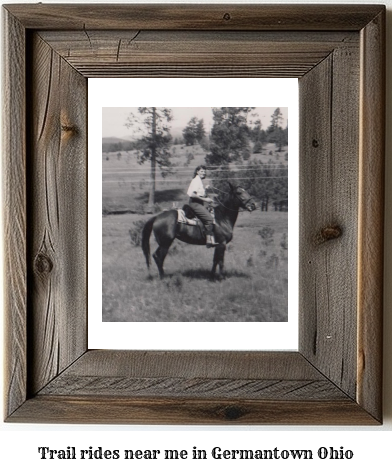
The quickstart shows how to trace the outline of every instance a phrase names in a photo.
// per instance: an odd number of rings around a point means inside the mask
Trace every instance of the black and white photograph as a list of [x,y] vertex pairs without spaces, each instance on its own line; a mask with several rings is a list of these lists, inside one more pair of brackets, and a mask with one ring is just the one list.
[[288,107],[280,107],[271,107],[102,107],[102,322],[286,322],[288,318],[288,168],[289,159],[288,126]]

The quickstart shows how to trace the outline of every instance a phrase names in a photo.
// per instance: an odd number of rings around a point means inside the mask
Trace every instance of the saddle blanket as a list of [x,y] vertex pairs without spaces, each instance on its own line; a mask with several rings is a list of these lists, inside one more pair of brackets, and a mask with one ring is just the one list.
[[183,209],[177,209],[178,215],[178,222],[183,224],[195,226],[198,225],[198,219],[195,218],[191,219],[187,218]]

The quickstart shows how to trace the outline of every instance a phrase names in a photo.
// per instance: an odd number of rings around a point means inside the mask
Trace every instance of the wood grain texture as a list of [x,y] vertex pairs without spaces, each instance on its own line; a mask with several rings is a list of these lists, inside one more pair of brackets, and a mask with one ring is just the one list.
[[214,76],[239,76],[250,75],[262,77],[299,77],[305,74],[343,42],[349,47],[352,42],[354,48],[357,33],[343,32],[332,32],[318,37],[315,33],[305,32],[292,32],[284,37],[280,32],[226,32],[138,31],[85,31],[79,32],[49,31],[40,32],[42,39],[46,42],[76,69],[86,77],[103,77],[168,76],[191,77]]
[[28,196],[30,221],[29,273],[31,288],[31,326],[29,343],[33,362],[30,367],[29,380],[29,390],[34,394],[86,351],[86,326],[84,321],[87,317],[87,266],[87,201],[86,120],[86,79],[79,74],[35,34],[29,38],[32,44],[31,105],[31,152],[29,164],[29,175],[31,179]]
[[198,398],[192,399],[124,398],[120,397],[94,396],[77,397],[69,396],[38,396],[29,400],[7,421],[16,422],[55,423],[91,423],[142,424],[157,425],[161,424],[218,425],[321,425],[374,425],[378,423],[355,402],[347,398],[340,401],[308,401],[250,400],[246,399],[236,400],[221,399],[205,400]]
[[[323,423],[340,424],[349,419],[352,424],[374,424],[375,420],[367,415],[361,408],[333,383],[316,369],[299,353],[221,352],[159,352],[93,350],[88,352],[41,390],[35,399],[49,404],[50,409],[42,414],[48,422],[64,420],[91,422],[95,419],[102,423],[107,419],[116,423],[218,423],[261,424],[268,423],[301,424],[319,424],[322,418]],[[39,404],[33,406],[28,403],[17,416],[29,416],[29,410],[35,411]],[[105,400],[109,411],[103,412]]]
[[[10,422],[248,424],[377,424],[381,422],[382,227],[384,132],[384,46],[385,6],[270,5],[266,6],[220,6],[50,5],[7,5],[5,13],[5,136],[6,268],[9,273],[6,294],[7,329],[6,420]],[[301,169],[301,255],[300,337],[298,353],[86,351],[86,310],[86,105],[87,77],[124,77],[220,77],[224,76],[257,77],[300,77],[301,127],[300,151]],[[25,43],[25,28],[32,28]]]
[[[358,156],[359,130],[357,121],[359,106],[359,50],[342,48],[337,49],[300,81],[300,147],[303,151],[300,160],[300,297],[300,343],[301,351],[313,364],[354,399],[356,391],[356,334],[357,304],[355,296],[357,289],[357,220],[358,198],[357,186],[359,169]],[[336,239],[325,239],[322,234],[325,228],[338,228],[340,233]]]
[[385,11],[378,15],[361,31],[361,82],[360,115],[361,119],[360,152],[361,173],[359,179],[359,242],[358,255],[359,263],[358,286],[358,376],[357,399],[366,409],[380,420],[382,416],[382,321],[381,316],[383,309],[383,280],[384,180],[385,128]]
[[94,350],[87,353],[40,391],[40,395],[69,395],[77,396],[94,395],[98,389],[99,395],[137,398],[193,398],[197,396],[203,399],[222,398],[230,399],[267,400],[343,400],[347,396],[317,370],[299,353],[261,352],[179,351],[175,352],[157,351],[120,351]]
[[5,401],[4,406],[5,416],[9,416],[15,410],[26,400],[27,360],[26,348],[27,344],[27,331],[26,327],[27,305],[26,219],[26,151],[25,54],[25,34],[24,29],[19,22],[5,11],[3,17],[3,108],[2,113],[3,131],[2,163],[4,226],[4,297],[6,365],[4,375]]
[[101,396],[109,396],[126,397],[136,399],[143,397],[160,398],[187,398],[198,397],[202,399],[220,398],[234,400],[238,399],[259,400],[309,400],[326,400],[330,401],[345,400],[347,396],[329,381],[264,379],[259,378],[255,379],[209,379],[204,377],[196,378],[162,377],[153,379],[149,376],[144,378],[106,377],[100,375],[95,377],[83,375],[79,376],[60,375],[48,386],[41,391],[39,395],[88,396],[94,396],[98,391]]
[[230,378],[254,379],[258,377],[267,379],[276,378],[295,380],[324,380],[323,375],[309,363],[299,352],[276,352],[210,351],[140,351],[92,350],[76,361],[67,371],[67,375],[72,375],[128,377],[201,377],[213,379]]
[[26,28],[37,29],[68,29],[72,30],[95,29],[154,29],[177,30],[277,30],[294,31],[298,30],[319,31],[335,31],[339,30],[356,31],[364,27],[380,10],[380,5],[338,5],[301,5],[202,5],[143,5],[83,4],[73,5],[22,4],[5,6],[11,13],[18,17]]

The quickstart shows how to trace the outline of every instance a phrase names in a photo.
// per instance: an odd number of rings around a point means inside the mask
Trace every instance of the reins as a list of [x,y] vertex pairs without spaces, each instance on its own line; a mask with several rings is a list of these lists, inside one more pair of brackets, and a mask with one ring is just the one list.
[[[220,205],[224,208],[233,212],[244,212],[247,210],[242,208],[236,209],[231,209],[226,206],[216,197],[215,198]],[[218,191],[224,194],[232,194],[229,192],[227,192],[219,189],[211,185],[209,187]],[[238,196],[234,195],[234,197],[240,201],[242,205],[246,206],[247,203],[252,200],[252,197],[251,197],[244,203],[240,200]],[[257,205],[254,206],[256,206],[255,209],[256,210],[258,209]]]

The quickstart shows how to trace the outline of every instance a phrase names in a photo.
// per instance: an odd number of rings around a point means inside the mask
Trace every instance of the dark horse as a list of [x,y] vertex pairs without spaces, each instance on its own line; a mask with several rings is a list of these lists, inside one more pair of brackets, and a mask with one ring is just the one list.
[[[204,227],[201,222],[194,226],[178,223],[178,214],[176,209],[172,209],[161,213],[147,221],[142,232],[142,247],[148,267],[150,266],[150,246],[149,242],[152,231],[158,244],[158,247],[153,256],[158,268],[160,277],[164,277],[163,263],[170,247],[175,238],[187,243],[195,245],[206,245],[206,237]],[[234,226],[238,216],[239,209],[242,208],[251,212],[257,208],[253,199],[244,189],[239,186],[234,186],[228,183],[230,189],[219,202],[215,210],[215,239],[218,245],[215,248],[211,276],[214,277],[218,265],[221,277],[223,275],[224,265],[224,257],[226,246],[232,239]]]

